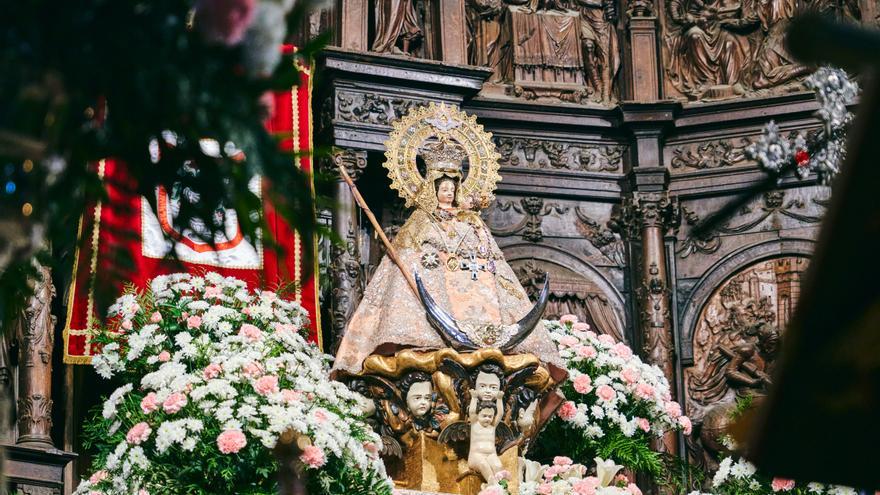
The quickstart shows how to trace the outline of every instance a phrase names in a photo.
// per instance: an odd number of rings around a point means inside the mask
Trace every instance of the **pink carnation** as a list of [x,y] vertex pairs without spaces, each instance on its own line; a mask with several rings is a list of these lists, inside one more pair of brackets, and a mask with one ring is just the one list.
[[140,489],[137,493],[137,495],[150,495],[150,493],[145,489]]
[[653,399],[655,391],[651,385],[641,382],[643,383],[638,383],[635,389],[635,394],[639,397],[646,400]]
[[153,323],[158,323],[162,321],[162,316],[158,311],[151,313],[150,322]]
[[256,380],[254,384],[254,389],[260,394],[265,396],[279,391],[278,381],[278,377],[275,375],[265,375]]
[[133,327],[132,321],[130,320],[124,320],[121,325],[121,328],[125,330],[131,330]]
[[625,344],[621,343],[617,343],[612,347],[611,352],[615,353],[618,356],[624,359],[628,359],[632,357],[632,350]]
[[292,324],[288,323],[279,323],[277,322],[273,324],[273,328],[276,333],[295,332],[296,326]]
[[651,427],[649,422],[648,419],[644,418],[636,417],[636,422],[638,427],[645,432],[649,432]]
[[584,345],[577,347],[576,352],[577,355],[583,358],[587,358],[587,359],[595,357],[597,353],[596,349],[591,345]]
[[149,425],[145,422],[141,422],[136,424],[130,429],[126,435],[126,440],[129,444],[138,445],[142,443],[148,439],[152,431]]
[[222,365],[215,363],[211,363],[203,369],[202,376],[203,374],[204,379],[209,380],[215,378],[221,374],[222,370]]
[[598,340],[603,343],[607,345],[612,345],[616,342],[615,341],[613,337],[607,334],[602,334],[597,337]]
[[549,483],[545,482],[543,483],[537,487],[537,492],[542,495],[551,495],[553,490],[552,485]]
[[302,396],[302,392],[295,390],[287,389],[281,391],[284,402],[291,403],[301,400]]
[[689,417],[685,416],[679,416],[677,420],[680,426],[682,426],[682,430],[685,435],[691,434],[692,430],[692,423]]
[[190,329],[195,329],[200,327],[202,323],[202,319],[198,316],[196,315],[192,315],[194,316],[191,316],[186,319],[187,327]]
[[590,376],[585,374],[581,374],[576,377],[573,381],[573,386],[576,391],[581,394],[589,393],[592,389],[592,382]]
[[778,478],[778,477],[773,479],[771,483],[771,487],[774,492],[784,491],[788,491],[792,490],[795,486],[795,481],[790,479]]
[[239,334],[251,342],[256,342],[262,339],[263,333],[259,328],[251,324],[244,323],[241,327]]
[[568,347],[572,347],[578,344],[579,340],[575,337],[570,335],[566,335],[561,337],[559,342],[561,346]]
[[505,495],[505,491],[501,486],[497,485],[490,485],[478,492],[478,495]]
[[183,393],[176,392],[171,394],[167,397],[163,403],[163,409],[166,413],[171,414],[176,413],[186,405],[188,401],[186,397]]
[[171,355],[170,354],[167,350],[163,350],[157,357],[160,362],[167,362],[171,359]]
[[241,42],[247,29],[253,19],[256,0],[199,0],[196,4],[196,25],[203,38],[208,42],[231,46],[235,45]]
[[99,483],[108,477],[108,472],[105,470],[99,470],[92,474],[93,475],[89,478],[89,482],[93,484]]
[[577,412],[577,408],[574,402],[570,401],[566,401],[561,406],[558,411],[558,415],[562,420],[568,421],[572,419],[576,416]]
[[553,464],[557,466],[569,466],[573,464],[573,463],[572,459],[566,456],[555,456],[553,460]]
[[222,295],[222,288],[215,286],[210,286],[205,289],[204,294],[204,298],[215,298]]
[[584,332],[590,329],[590,328],[589,324],[582,322],[577,322],[573,324],[572,329],[576,331],[583,332]]
[[607,385],[601,385],[597,390],[597,396],[605,401],[609,401],[613,400],[616,396],[616,392],[611,386]]
[[321,449],[313,445],[309,445],[303,449],[303,452],[300,456],[300,460],[305,464],[312,468],[317,468],[322,466],[325,464],[326,460],[324,453]]
[[680,416],[682,413],[681,407],[678,403],[673,401],[670,401],[665,404],[665,409],[667,413],[671,416],[676,417]]
[[243,367],[243,373],[246,377],[253,378],[262,374],[263,372],[263,368],[261,364],[257,362],[251,362]]
[[574,491],[577,495],[595,495],[597,489],[599,485],[599,478],[592,476],[590,476],[574,483],[572,487]]
[[158,406],[157,396],[155,392],[150,392],[143,398],[140,405],[141,409],[144,414],[148,414],[156,410]]
[[562,316],[561,316],[559,321],[564,324],[569,324],[573,325],[573,324],[578,322],[578,319],[576,315],[571,314],[567,314]]
[[642,495],[642,491],[640,489],[637,485],[633,483],[629,483],[626,488],[628,492],[632,495]]
[[216,442],[220,452],[225,454],[236,453],[246,446],[247,442],[245,435],[241,430],[235,429],[230,429],[222,432],[217,438]]
[[319,408],[314,411],[313,416],[316,421],[320,424],[326,422],[329,418],[325,410]]
[[638,381],[640,377],[640,372],[636,369],[628,367],[622,370],[621,375],[627,383],[632,384]]

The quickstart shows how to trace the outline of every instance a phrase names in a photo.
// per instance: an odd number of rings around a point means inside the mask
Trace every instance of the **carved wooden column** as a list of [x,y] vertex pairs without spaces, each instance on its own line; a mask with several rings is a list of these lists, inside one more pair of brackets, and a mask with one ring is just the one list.
[[440,30],[442,58],[444,62],[460,65],[466,65],[468,62],[467,57],[465,8],[465,4],[464,0],[439,0],[440,18]]
[[19,373],[18,432],[17,445],[38,448],[53,448],[53,443],[50,435],[52,424],[52,401],[51,397],[53,336],[56,319],[51,312],[51,302],[55,295],[55,291],[49,270],[44,267],[40,267],[41,280],[36,281],[34,292],[26,312],[26,324],[22,326],[22,333],[19,337]]
[[660,100],[659,58],[657,38],[657,30],[658,22],[655,11],[653,0],[629,0],[627,11],[628,42],[625,57],[625,65],[627,77],[626,93],[626,99],[645,102]]
[[349,50],[360,51],[368,51],[368,21],[370,17],[369,6],[369,0],[337,0],[339,44],[341,48]]
[[[334,200],[334,208],[332,214],[332,225],[335,233],[345,242],[345,246],[333,245],[331,249],[331,258],[330,269],[332,280],[332,291],[331,310],[334,345],[340,341],[346,326],[360,298],[364,284],[360,259],[358,236],[357,206],[348,185],[341,178],[335,183]],[[331,157],[332,167],[331,172],[338,176],[338,167],[342,166],[353,180],[357,180],[367,164],[367,151],[342,148],[334,148]]]

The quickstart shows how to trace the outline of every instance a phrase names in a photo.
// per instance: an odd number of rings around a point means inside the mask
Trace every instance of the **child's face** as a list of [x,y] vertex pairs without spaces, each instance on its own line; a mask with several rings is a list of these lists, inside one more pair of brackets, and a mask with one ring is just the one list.
[[493,410],[488,408],[484,408],[478,412],[478,422],[480,425],[485,427],[491,425],[494,419],[495,414]]

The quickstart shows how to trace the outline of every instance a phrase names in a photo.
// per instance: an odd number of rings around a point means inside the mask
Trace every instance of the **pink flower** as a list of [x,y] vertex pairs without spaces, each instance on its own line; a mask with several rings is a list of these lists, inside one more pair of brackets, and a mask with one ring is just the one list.
[[240,429],[230,429],[224,431],[218,435],[216,442],[221,453],[225,454],[236,453],[246,446],[247,442],[245,435]]
[[243,373],[246,377],[253,378],[262,374],[263,372],[263,368],[261,364],[257,362],[251,362],[243,367]]
[[163,350],[157,357],[160,362],[167,362],[171,359],[171,355],[170,354],[167,350]]
[[771,483],[771,487],[774,492],[785,491],[789,491],[795,487],[795,481],[790,479],[781,478],[775,477]]
[[590,328],[589,324],[582,322],[577,322],[573,324],[572,329],[576,331],[583,332],[584,332],[590,329]]
[[670,416],[677,417],[682,415],[681,407],[678,403],[673,401],[670,401],[665,404],[665,410]]
[[600,483],[598,477],[590,476],[574,483],[572,487],[575,493],[579,495],[595,495],[596,491]]
[[239,334],[251,342],[256,342],[262,339],[263,333],[259,328],[251,324],[244,323],[241,327]]
[[640,489],[637,485],[633,483],[629,483],[626,487],[627,491],[632,495],[642,495],[642,491]]
[[635,389],[635,394],[640,398],[648,400],[653,398],[655,392],[654,388],[650,385],[642,382],[638,383]]
[[247,29],[253,18],[255,10],[255,0],[199,0],[196,4],[196,26],[206,42],[232,46],[241,42]]
[[607,334],[602,334],[597,337],[598,340],[603,343],[607,345],[612,345],[616,342],[615,341],[613,337]]
[[625,474],[621,473],[618,473],[614,478],[614,484],[618,485],[619,486],[626,486],[627,483],[629,483],[629,480]]
[[296,326],[292,324],[288,323],[279,323],[277,322],[273,324],[273,328],[276,333],[291,332],[295,332]]
[[302,392],[295,390],[287,389],[281,391],[284,402],[291,403],[301,400],[302,396]]
[[563,420],[568,421],[572,419],[576,416],[577,412],[577,408],[574,402],[570,401],[566,401],[561,406],[558,411],[558,416]]
[[215,286],[210,286],[205,289],[204,294],[204,298],[214,298],[218,297],[222,295],[222,288]]
[[636,369],[628,367],[623,369],[621,375],[628,384],[632,384],[638,381],[640,377],[640,372]]
[[260,394],[265,396],[279,391],[278,380],[277,375],[265,375],[256,380],[254,384],[254,389]]
[[679,416],[677,420],[680,426],[682,426],[682,430],[685,435],[691,434],[692,430],[692,423],[689,417],[685,416]]
[[498,485],[490,485],[478,492],[478,495],[505,495],[504,489]]
[[133,327],[132,321],[130,320],[124,320],[121,325],[121,328],[128,331],[129,329],[130,331]]
[[649,421],[645,418],[636,417],[636,422],[639,428],[645,432],[649,432],[651,427]]
[[186,319],[187,327],[191,329],[195,329],[201,326],[202,322],[202,320],[198,315],[194,315],[189,317]]
[[188,401],[186,397],[183,393],[176,392],[171,394],[167,397],[163,403],[163,409],[166,413],[171,414],[176,413],[186,405]]
[[557,466],[569,466],[573,463],[572,459],[566,456],[555,456],[553,460],[553,464]]
[[589,393],[592,389],[592,382],[590,376],[585,374],[581,374],[576,377],[573,381],[573,386],[576,392],[583,394]]
[[130,429],[126,435],[126,440],[129,444],[138,445],[142,443],[148,439],[152,431],[149,425],[145,422],[141,422],[136,424]]
[[537,492],[542,495],[551,495],[553,490],[552,485],[549,483],[545,482],[543,483],[537,487]]
[[215,363],[211,363],[203,369],[202,375],[204,379],[209,380],[215,378],[221,374],[222,370],[222,365]]
[[156,410],[158,406],[157,396],[155,392],[150,392],[143,398],[140,405],[141,409],[144,414],[148,414]]
[[271,302],[271,301],[275,301],[278,297],[276,293],[271,291],[264,291],[260,293],[260,297],[265,300]]
[[323,466],[326,461],[325,455],[321,449],[313,445],[309,445],[303,449],[303,453],[300,455],[300,459],[303,463],[312,468],[317,468]]
[[140,489],[137,493],[137,495],[150,495],[150,494],[147,490],[143,489]]
[[608,385],[601,385],[597,390],[597,396],[602,399],[606,401],[611,401],[616,397],[616,393],[614,389]]
[[577,347],[576,351],[575,351],[577,355],[583,358],[587,358],[587,359],[595,357],[597,353],[596,349],[591,345],[584,345]]
[[93,475],[89,478],[89,482],[93,484],[99,483],[108,477],[108,472],[105,470],[99,470],[92,474]]
[[495,481],[507,480],[511,480],[511,475],[509,471],[507,470],[502,470],[498,472],[497,472],[494,477]]
[[379,449],[376,443],[368,441],[364,441],[362,445],[365,451],[372,456],[376,456],[379,452]]
[[562,316],[561,316],[559,321],[564,324],[568,324],[573,325],[573,324],[578,322],[578,319],[576,315],[571,314],[567,314]]
[[152,323],[158,323],[162,321],[162,315],[157,311],[156,311],[151,314],[150,321]]
[[322,409],[316,409],[313,414],[313,416],[317,423],[322,424],[320,423],[325,423],[329,418],[326,412]]
[[559,342],[561,346],[568,347],[572,347],[578,344],[579,340],[575,337],[570,335],[566,335],[561,337]]
[[615,353],[618,356],[624,359],[628,359],[632,357],[632,350],[625,344],[621,343],[617,343],[612,347],[611,352]]

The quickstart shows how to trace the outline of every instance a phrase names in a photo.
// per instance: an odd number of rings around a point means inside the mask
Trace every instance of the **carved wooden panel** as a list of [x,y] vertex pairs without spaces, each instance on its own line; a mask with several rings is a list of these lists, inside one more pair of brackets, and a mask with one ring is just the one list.
[[563,170],[589,172],[622,172],[623,157],[626,147],[615,143],[574,143],[526,137],[495,136],[494,140],[501,155],[501,166],[506,167],[552,170]]

